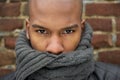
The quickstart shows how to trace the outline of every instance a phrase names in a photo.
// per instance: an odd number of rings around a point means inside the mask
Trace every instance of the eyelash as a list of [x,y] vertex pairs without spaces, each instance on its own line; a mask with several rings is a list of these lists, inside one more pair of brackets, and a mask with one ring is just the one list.
[[[67,29],[69,30],[64,30],[63,34],[71,34],[75,32],[75,30]],[[65,33],[65,31],[66,31],[66,32]],[[67,32],[68,31],[70,32]]]
[[[75,30],[67,29],[63,31],[62,34],[71,34],[75,32]],[[38,33],[43,34],[49,34],[48,31],[47,31],[43,29],[40,29],[35,31]]]
[[48,34],[46,30],[42,29],[40,29],[38,30],[35,31],[41,34]]

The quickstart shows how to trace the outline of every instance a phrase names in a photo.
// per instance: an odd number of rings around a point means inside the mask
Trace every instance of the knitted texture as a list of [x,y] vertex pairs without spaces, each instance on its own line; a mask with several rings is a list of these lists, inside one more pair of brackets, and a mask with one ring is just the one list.
[[16,48],[16,54],[17,58],[16,62],[17,66],[16,75],[16,80],[25,80],[27,78],[29,80],[64,80],[84,80],[93,72],[94,68],[93,51],[93,49],[91,45],[92,32],[93,32],[90,26],[86,23],[85,28],[83,33],[79,44],[75,51],[70,52],[66,53],[61,53],[60,55],[56,55],[45,52],[41,52],[33,49],[30,44],[29,40],[26,38],[26,34],[25,31],[21,32],[21,33],[17,41]]

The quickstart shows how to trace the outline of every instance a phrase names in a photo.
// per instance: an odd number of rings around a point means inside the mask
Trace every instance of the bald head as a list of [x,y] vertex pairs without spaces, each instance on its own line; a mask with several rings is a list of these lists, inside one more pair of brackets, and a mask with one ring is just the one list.
[[70,14],[68,15],[76,14],[80,19],[82,16],[81,17],[82,13],[82,0],[29,0],[29,17],[31,17],[35,14],[34,13],[42,14],[40,15],[45,14],[43,15],[47,14],[54,15],[58,15],[59,17],[59,14],[67,15]]

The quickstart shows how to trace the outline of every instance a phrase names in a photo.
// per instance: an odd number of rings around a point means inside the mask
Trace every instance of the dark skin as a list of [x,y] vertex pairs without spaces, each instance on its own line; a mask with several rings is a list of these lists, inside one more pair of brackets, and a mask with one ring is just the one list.
[[82,20],[81,15],[81,11],[82,7],[80,2],[82,1],[80,0],[30,0],[29,5],[29,11],[30,17],[29,15],[29,20],[26,20],[26,31],[27,31],[26,35],[27,37],[30,41],[33,48],[39,51],[46,52],[47,52],[58,55],[58,54],[65,53],[72,51],[74,51],[78,45],[79,42],[81,38],[82,30],[84,26],[84,20]]

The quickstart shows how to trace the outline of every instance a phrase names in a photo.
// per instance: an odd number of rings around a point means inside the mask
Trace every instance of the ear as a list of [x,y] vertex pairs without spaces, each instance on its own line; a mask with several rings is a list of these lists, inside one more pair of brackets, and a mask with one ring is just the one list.
[[84,29],[86,20],[84,18],[81,22],[81,28]]
[[30,24],[29,19],[26,19],[26,36],[28,40],[29,38],[29,30]]

